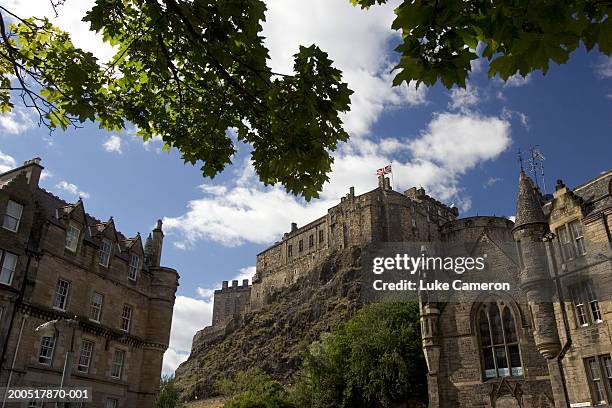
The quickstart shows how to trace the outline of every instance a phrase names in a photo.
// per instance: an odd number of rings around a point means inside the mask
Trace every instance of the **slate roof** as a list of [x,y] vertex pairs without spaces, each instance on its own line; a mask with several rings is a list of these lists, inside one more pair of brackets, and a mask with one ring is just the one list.
[[515,229],[521,226],[531,224],[548,224],[542,208],[542,203],[540,194],[536,190],[532,180],[521,170],[519,178],[519,185],[515,223]]

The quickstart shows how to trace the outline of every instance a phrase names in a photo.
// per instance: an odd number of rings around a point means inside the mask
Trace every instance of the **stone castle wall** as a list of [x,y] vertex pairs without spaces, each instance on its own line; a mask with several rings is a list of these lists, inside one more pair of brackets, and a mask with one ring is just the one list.
[[[223,288],[215,293],[215,303],[213,317],[213,325],[228,321],[237,313],[257,310],[263,306],[274,292],[290,286],[327,258],[332,252],[345,248],[364,245],[374,242],[432,241],[440,238],[439,227],[449,221],[456,219],[458,212],[456,208],[451,208],[427,195],[424,189],[414,187],[402,193],[392,190],[388,178],[379,177],[379,188],[356,196],[353,188],[342,198],[339,204],[327,210],[327,214],[299,228],[294,222],[289,232],[285,233],[281,240],[257,255],[256,272],[249,288]],[[248,306],[244,303],[248,297]]]

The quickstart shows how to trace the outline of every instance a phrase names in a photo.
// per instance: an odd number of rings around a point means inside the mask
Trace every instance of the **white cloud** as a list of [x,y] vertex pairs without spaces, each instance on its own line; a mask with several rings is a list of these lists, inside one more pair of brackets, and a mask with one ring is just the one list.
[[103,148],[108,152],[122,154],[122,142],[119,136],[117,135],[111,135],[103,144]]
[[189,352],[181,352],[169,346],[164,355],[163,360],[162,371],[162,375],[173,375],[178,366],[185,361],[186,361],[189,356]]
[[66,0],[63,5],[57,6],[58,16],[56,16],[51,4],[52,2],[48,0],[4,0],[4,6],[22,18],[31,16],[42,17],[48,17],[53,24],[70,33],[70,37],[72,41],[76,46],[93,53],[97,58],[104,62],[109,61],[115,53],[114,49],[108,44],[102,42],[102,36],[93,32],[89,31],[89,23],[81,21],[85,15],[95,4],[95,0]]
[[595,67],[595,72],[599,77],[604,78],[608,78],[612,77],[612,57],[607,57],[609,56],[601,55]]
[[477,163],[495,158],[510,145],[510,124],[503,119],[492,117],[486,117],[475,114],[442,113],[435,116],[425,132],[421,137],[411,142],[411,148],[416,156],[424,160],[430,160],[440,164],[442,168],[447,169],[456,174],[462,174],[467,170],[474,167]]
[[17,163],[15,159],[11,156],[0,151],[0,173],[3,173],[8,171],[17,167]]
[[470,85],[472,84],[467,83],[465,88],[457,87],[451,88],[450,96],[451,100],[449,103],[449,108],[455,110],[466,110],[473,107],[479,103],[480,99],[480,93],[478,88]]
[[[387,138],[378,144],[364,137],[354,137],[336,153],[329,182],[325,184],[320,198],[309,203],[288,194],[280,187],[263,187],[257,180],[251,164],[243,164],[235,182],[226,185],[212,184],[201,186],[202,197],[190,201],[184,214],[174,217],[168,217],[163,221],[167,231],[174,236],[176,247],[187,249],[200,240],[211,240],[230,246],[250,242],[262,244],[272,243],[289,230],[291,221],[302,225],[325,214],[328,208],[338,204],[340,197],[346,194],[350,186],[355,186],[356,193],[360,194],[375,188],[377,184],[375,170],[383,165],[392,162],[395,187],[400,191],[420,184],[441,201],[458,205],[462,211],[468,210],[472,201],[464,194],[459,186],[460,177],[479,164],[494,159],[511,145],[510,123],[502,117],[486,116],[472,112],[450,113],[436,113],[426,128],[414,139]],[[402,155],[393,156],[401,150]]]
[[399,34],[389,29],[395,17],[393,10],[400,2],[395,0],[384,7],[374,7],[367,11],[354,7],[347,0],[311,0],[307,2],[299,0],[268,0],[264,34],[267,46],[270,50],[271,64],[274,71],[284,73],[292,72],[293,56],[301,45],[317,44],[322,50],[328,53],[335,66],[343,71],[343,78],[355,92],[351,98],[351,112],[343,116],[346,128],[352,136],[368,134],[372,125],[382,113],[385,108],[416,105],[425,103],[426,88],[403,85],[399,87],[392,87],[392,62],[388,59],[389,41]]
[[519,87],[523,86],[527,84],[531,81],[532,76],[533,75],[529,74],[524,77],[518,73],[516,73],[508,78],[504,83],[504,87]]
[[0,114],[0,129],[9,134],[20,134],[36,126],[36,124],[31,111],[27,108],[16,106],[13,110],[7,113]]
[[493,186],[503,180],[501,179],[503,178],[495,177],[490,177],[483,185],[484,188],[488,188]]
[[76,197],[79,197],[87,199],[90,198],[90,194],[86,192],[80,191],[77,185],[70,183],[66,181],[61,181],[54,187],[56,188],[63,191],[68,193]]
[[523,113],[518,111],[512,110],[506,107],[502,107],[501,117],[507,120],[510,120],[514,118],[518,119],[521,124],[525,129],[529,129],[529,123],[527,115]]

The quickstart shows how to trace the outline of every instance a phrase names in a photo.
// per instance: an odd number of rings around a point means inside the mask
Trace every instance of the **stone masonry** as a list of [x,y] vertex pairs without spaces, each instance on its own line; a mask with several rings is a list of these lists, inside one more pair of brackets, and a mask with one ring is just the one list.
[[[323,216],[299,228],[296,224],[277,242],[257,256],[256,271],[251,285],[225,282],[222,289],[215,292],[213,325],[197,333],[194,343],[227,336],[245,313],[256,312],[271,299],[274,292],[289,287],[337,250],[380,242],[470,243],[471,250],[487,253],[487,270],[493,271],[498,280],[511,283],[518,290],[511,293],[475,292],[455,293],[443,302],[420,297],[423,349],[428,366],[429,407],[558,407],[612,406],[612,217],[612,171],[606,172],[571,190],[558,180],[554,194],[544,196],[528,176],[521,170],[515,222],[503,217],[481,216],[459,219],[457,209],[449,207],[428,196],[422,188],[411,188],[402,194],[392,190],[388,179],[380,177],[378,189],[356,196],[353,189]],[[467,278],[478,279],[477,274]]]
[[[64,384],[70,386],[92,387],[94,400],[86,405],[93,408],[152,408],[159,386],[163,354],[168,346],[175,296],[179,276],[175,270],[160,265],[163,237],[161,221],[148,237],[144,246],[140,235],[128,238],[115,229],[113,219],[102,222],[86,213],[83,201],[68,203],[37,186],[42,169],[39,159],[34,159],[15,169],[0,175],[0,264],[3,268],[0,280],[0,304],[1,386],[24,387],[59,386],[64,373]],[[31,403],[7,403],[8,407],[41,406]]]

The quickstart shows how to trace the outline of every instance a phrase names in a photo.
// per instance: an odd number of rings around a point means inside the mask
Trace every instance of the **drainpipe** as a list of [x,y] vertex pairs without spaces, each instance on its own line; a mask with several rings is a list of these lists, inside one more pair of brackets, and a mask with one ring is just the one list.
[[552,270],[558,298],[559,300],[566,340],[561,350],[556,358],[560,374],[562,386],[567,406],[568,408],[570,405],[565,373],[563,367],[562,361],[572,345],[572,340],[569,325],[565,301],[557,268],[557,264],[554,249],[552,242],[555,236],[551,231],[543,239],[546,249],[547,254]]
[[23,331],[27,317],[27,315],[23,315],[22,321],[17,342],[13,358],[12,363],[7,382],[7,385],[3,395],[2,408],[5,408],[7,396],[8,396],[8,392],[10,387],[15,365],[22,336]]
[[[17,312],[22,303],[25,292],[25,287],[27,282],[27,278],[33,254],[34,253],[26,249],[28,255],[27,263],[20,288],[19,293],[12,311],[11,317],[7,334],[3,345],[2,354],[0,358],[0,368],[3,368],[6,357],[6,354],[9,341],[13,328]],[[26,248],[29,246],[29,242],[26,246]]]

